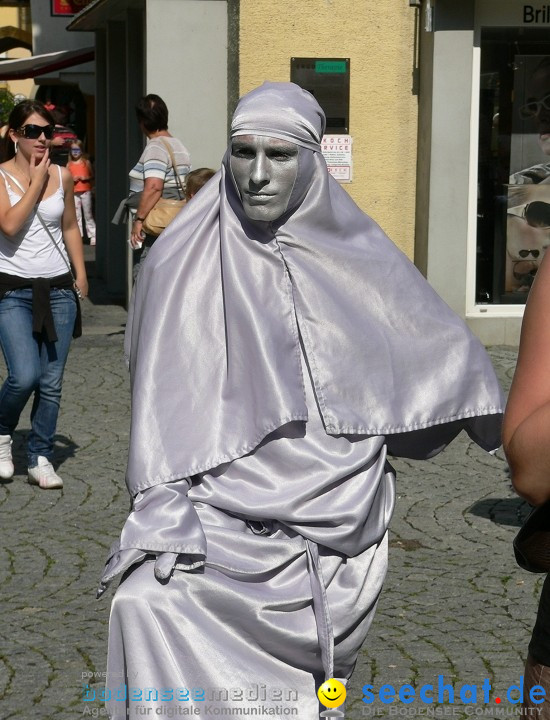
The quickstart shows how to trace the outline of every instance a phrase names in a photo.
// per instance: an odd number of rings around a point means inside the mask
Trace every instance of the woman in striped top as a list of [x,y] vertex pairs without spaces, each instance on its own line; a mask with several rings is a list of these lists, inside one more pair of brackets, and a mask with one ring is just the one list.
[[158,95],[150,94],[139,100],[136,106],[136,115],[141,129],[148,139],[147,145],[134,168],[129,172],[131,193],[142,193],[132,228],[131,243],[134,249],[144,246],[141,257],[142,261],[155,240],[154,236],[144,235],[142,225],[147,215],[161,197],[179,197],[177,182],[170,155],[170,149],[174,156],[177,172],[183,184],[190,169],[190,157],[188,151],[180,140],[172,136],[168,130],[168,110],[166,104]]

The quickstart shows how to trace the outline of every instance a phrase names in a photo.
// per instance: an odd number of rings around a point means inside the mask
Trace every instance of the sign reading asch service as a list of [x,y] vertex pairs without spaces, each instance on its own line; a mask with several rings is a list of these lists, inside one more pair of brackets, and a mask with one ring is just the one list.
[[342,183],[348,183],[352,181],[352,137],[349,135],[326,135],[322,137],[321,146],[321,150],[327,164],[329,173],[338,181]]

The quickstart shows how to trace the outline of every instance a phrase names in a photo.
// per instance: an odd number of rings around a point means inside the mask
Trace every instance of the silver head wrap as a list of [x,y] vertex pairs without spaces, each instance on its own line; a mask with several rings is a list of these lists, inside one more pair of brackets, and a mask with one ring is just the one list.
[[435,454],[463,428],[486,450],[499,446],[502,396],[486,352],[460,319],[450,310],[411,263],[329,175],[318,145],[324,128],[324,114],[312,96],[291,83],[267,83],[241,99],[232,122],[231,136],[257,134],[284,139],[300,145],[299,174],[287,212],[273,224],[252,221],[245,215],[229,169],[229,150],[219,171],[157,240],[140,272],[131,307],[126,338],[132,381],[132,421],[127,482],[131,493],[199,473],[250,452],[273,430],[292,420],[307,420],[300,356],[303,351],[327,434],[384,435],[392,452],[420,458]]
[[231,138],[244,135],[257,135],[278,138],[317,152],[321,151],[320,145],[325,129],[325,115],[313,95],[292,83],[280,83],[266,82],[261,86],[252,91],[242,98],[237,107],[232,120],[230,133]]

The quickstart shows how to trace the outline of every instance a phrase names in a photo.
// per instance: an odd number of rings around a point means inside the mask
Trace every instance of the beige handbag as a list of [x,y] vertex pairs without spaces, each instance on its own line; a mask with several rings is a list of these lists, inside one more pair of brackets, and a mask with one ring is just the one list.
[[160,198],[155,205],[147,215],[142,226],[144,232],[150,235],[157,236],[166,228],[179,212],[186,203],[184,188],[178,174],[174,156],[169,144],[161,139],[170,156],[178,189],[178,193],[182,196],[180,199],[170,198]]

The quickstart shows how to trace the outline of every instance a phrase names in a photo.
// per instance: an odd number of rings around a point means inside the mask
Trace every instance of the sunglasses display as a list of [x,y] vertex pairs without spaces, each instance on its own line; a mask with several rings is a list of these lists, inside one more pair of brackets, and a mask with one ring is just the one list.
[[542,100],[538,101],[534,100],[529,102],[525,104],[519,108],[519,113],[522,118],[534,117],[539,113],[541,109],[550,110],[550,94],[547,94]]
[[546,228],[550,227],[550,203],[539,201],[534,201],[524,206],[523,215],[524,219],[533,227]]
[[27,139],[38,139],[43,134],[46,139],[49,140],[53,139],[54,126],[50,124],[46,125],[28,124],[22,126],[17,130],[18,134]]

